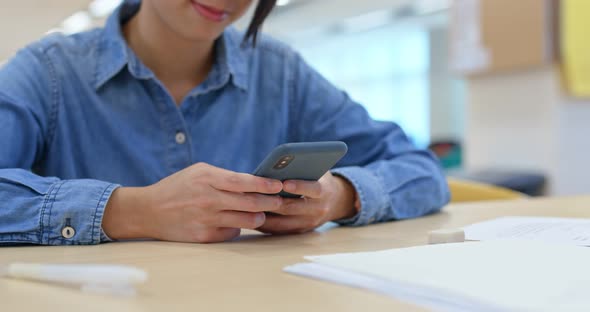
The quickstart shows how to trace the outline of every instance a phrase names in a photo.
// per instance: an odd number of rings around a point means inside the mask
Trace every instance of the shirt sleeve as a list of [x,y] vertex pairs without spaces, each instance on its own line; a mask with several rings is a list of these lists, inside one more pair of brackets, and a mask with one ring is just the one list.
[[0,132],[0,245],[13,244],[67,245],[88,244],[96,244],[109,239],[102,232],[101,227],[104,210],[109,198],[118,185],[102,181],[92,180],[61,180],[55,177],[43,177],[33,173],[36,166],[43,157],[43,152],[51,142],[52,128],[56,121],[52,119],[59,103],[58,93],[53,70],[50,64],[44,62],[42,55],[29,48],[22,51],[12,60],[0,69],[0,124],[2,128]]
[[361,211],[351,219],[336,221],[343,225],[358,226],[378,222],[416,217],[437,211],[447,204],[450,198],[448,187],[439,162],[430,151],[416,148],[397,123],[374,121],[362,106],[352,101],[346,93],[336,88],[303,61],[299,55],[293,54],[295,72],[291,83],[293,92],[292,107],[293,141],[315,141],[338,140],[346,142],[350,150],[331,172],[348,180],[355,188],[361,204]]

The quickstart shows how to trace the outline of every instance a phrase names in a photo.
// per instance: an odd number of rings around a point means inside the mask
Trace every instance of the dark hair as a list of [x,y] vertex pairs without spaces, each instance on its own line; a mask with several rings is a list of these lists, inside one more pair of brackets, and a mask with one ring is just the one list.
[[258,35],[264,21],[272,11],[276,4],[277,0],[259,0],[257,7],[256,7],[254,15],[248,28],[245,35],[243,44],[246,44],[250,40],[255,47]]

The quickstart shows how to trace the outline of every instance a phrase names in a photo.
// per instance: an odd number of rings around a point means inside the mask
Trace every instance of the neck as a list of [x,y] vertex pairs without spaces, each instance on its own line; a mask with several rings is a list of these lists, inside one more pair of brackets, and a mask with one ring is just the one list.
[[144,64],[153,71],[160,81],[166,85],[180,83],[191,83],[196,86],[204,81],[212,67],[214,60],[214,41],[195,41],[184,38],[167,27],[161,19],[156,15],[155,11],[145,5],[148,1],[143,3],[139,12],[124,26],[123,33],[130,47]]

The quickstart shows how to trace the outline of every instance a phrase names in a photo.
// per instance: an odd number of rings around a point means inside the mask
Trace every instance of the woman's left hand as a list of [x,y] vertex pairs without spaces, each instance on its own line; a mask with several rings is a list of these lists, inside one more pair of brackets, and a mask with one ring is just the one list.
[[265,223],[257,229],[261,232],[275,234],[286,234],[303,233],[311,231],[327,222],[352,217],[358,213],[355,204],[356,192],[353,186],[345,179],[327,172],[322,178],[317,181],[300,181],[292,180],[283,182],[283,190],[293,194],[302,195],[302,198],[285,198],[282,205],[279,209],[267,214]]

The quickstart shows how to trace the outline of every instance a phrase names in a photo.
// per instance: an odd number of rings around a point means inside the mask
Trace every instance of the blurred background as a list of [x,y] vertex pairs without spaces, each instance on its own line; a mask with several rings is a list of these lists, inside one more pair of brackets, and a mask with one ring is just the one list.
[[[590,194],[589,166],[590,146],[587,138],[590,133],[590,45],[587,32],[590,27],[590,1],[585,0],[309,0],[278,0],[279,5],[265,24],[265,32],[291,45],[317,70],[367,108],[374,119],[398,122],[418,146],[431,148],[439,157],[449,176],[502,186],[531,195],[559,195]],[[22,46],[50,32],[74,33],[100,26],[121,0],[36,0],[18,1],[0,0],[0,64],[8,59]],[[247,15],[236,26],[243,29],[249,20]]]

